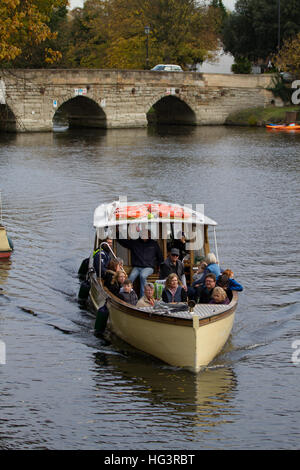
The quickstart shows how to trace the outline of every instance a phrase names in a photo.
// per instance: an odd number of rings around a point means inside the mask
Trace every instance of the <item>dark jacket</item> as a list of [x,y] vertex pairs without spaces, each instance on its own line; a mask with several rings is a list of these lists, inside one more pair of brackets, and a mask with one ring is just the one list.
[[104,277],[105,272],[108,264],[110,260],[110,253],[102,249],[100,253],[100,249],[99,249],[94,252],[93,259],[93,265],[97,275],[99,278],[100,259],[101,257],[101,277]]
[[120,292],[118,295],[119,298],[128,303],[134,305],[138,302],[138,298],[137,295],[133,289],[132,288],[131,292],[127,293],[128,292]]
[[111,287],[111,283],[113,278],[116,273],[117,272],[107,269],[102,277],[103,277],[103,281],[105,286],[110,289]]
[[162,293],[162,301],[166,303],[173,302],[185,302],[187,299],[187,294],[185,290],[180,286],[179,285],[175,293],[174,297],[172,297],[172,293],[170,292],[168,288],[165,288]]
[[121,246],[130,249],[131,253],[131,263],[133,267],[150,267],[154,269],[158,266],[163,262],[163,257],[161,251],[157,242],[151,239],[144,241],[140,238],[136,240],[118,240]]
[[119,281],[115,281],[117,282],[111,283],[106,287],[110,290],[110,292],[118,297],[120,297],[120,290],[122,286],[123,285],[118,282]]
[[209,303],[211,299],[212,291],[213,293],[213,288],[209,290],[205,287],[201,286],[202,287],[196,287],[195,290],[195,297],[196,303]]
[[176,273],[180,280],[182,280],[182,276],[184,275],[184,267],[183,263],[179,260],[176,261],[176,264],[173,264],[169,256],[160,266],[160,279],[166,279],[170,273]]

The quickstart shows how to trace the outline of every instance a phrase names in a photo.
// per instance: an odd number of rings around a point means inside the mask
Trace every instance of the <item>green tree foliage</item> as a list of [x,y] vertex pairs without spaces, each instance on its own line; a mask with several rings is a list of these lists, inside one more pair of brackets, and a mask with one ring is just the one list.
[[217,9],[218,12],[221,18],[222,25],[223,23],[227,17],[228,15],[225,7],[222,0],[211,0],[211,2],[210,6],[213,8]]
[[[235,7],[235,11],[229,15],[225,22],[222,35],[222,39],[225,51],[231,53],[235,58],[244,57],[252,61],[265,60],[277,51],[278,43],[278,0],[237,0]],[[281,41],[285,40],[296,34],[300,31],[300,4],[299,0],[281,1],[280,27],[281,35]]]
[[250,74],[251,72],[251,63],[248,58],[242,57],[238,57],[240,58],[235,59],[235,61],[231,68],[233,73],[238,74]]
[[63,43],[63,60],[62,65],[67,67],[102,68],[107,67],[108,35],[108,24],[109,20],[108,11],[108,2],[104,0],[86,0],[83,10],[79,8],[73,11],[65,30],[66,32],[66,38]]
[[69,34],[69,47],[64,51],[63,66],[82,67],[123,68],[144,68],[146,64],[146,43],[147,37],[144,31],[145,26],[150,26],[150,33],[148,37],[150,66],[160,63],[168,62],[177,63],[184,67],[200,62],[213,55],[219,46],[219,32],[221,21],[220,9],[209,8],[204,1],[188,0],[86,0],[83,9],[73,12],[73,19],[68,26]]

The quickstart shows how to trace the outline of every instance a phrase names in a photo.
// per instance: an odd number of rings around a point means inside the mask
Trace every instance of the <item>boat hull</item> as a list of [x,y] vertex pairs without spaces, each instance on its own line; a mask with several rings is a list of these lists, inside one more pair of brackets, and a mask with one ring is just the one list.
[[235,314],[235,309],[223,318],[216,321],[212,321],[201,325],[197,317],[187,325],[174,324],[136,317],[122,311],[114,305],[109,305],[110,323],[110,330],[123,340],[138,349],[160,359],[168,364],[189,369],[195,372],[199,371],[210,363],[221,350],[227,341],[233,326]]
[[270,125],[266,125],[266,128],[270,130],[274,130],[293,131],[300,130],[300,125],[284,125],[268,124]]
[[12,246],[11,248],[12,243],[7,235],[5,228],[1,225],[0,226],[0,258],[9,258],[12,252]]
[[109,294],[102,288],[94,275],[91,279],[90,299],[96,312],[106,302],[109,312],[108,328],[120,338],[135,348],[155,357],[170,365],[188,369],[194,372],[198,372],[210,363],[223,348],[229,337],[233,326],[237,304],[237,293],[233,293],[233,298],[230,304],[225,306],[220,313],[202,318],[196,314],[190,314],[185,318],[179,318],[174,316],[153,314],[131,306]]

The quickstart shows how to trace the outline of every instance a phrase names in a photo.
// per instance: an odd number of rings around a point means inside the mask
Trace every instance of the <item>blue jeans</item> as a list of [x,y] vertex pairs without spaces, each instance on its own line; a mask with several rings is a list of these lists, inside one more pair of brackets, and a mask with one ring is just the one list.
[[150,267],[144,267],[146,268],[140,267],[133,267],[133,268],[129,276],[129,279],[133,282],[139,275],[140,279],[140,296],[141,298],[144,294],[144,286],[147,280],[147,277],[153,273],[154,269]]

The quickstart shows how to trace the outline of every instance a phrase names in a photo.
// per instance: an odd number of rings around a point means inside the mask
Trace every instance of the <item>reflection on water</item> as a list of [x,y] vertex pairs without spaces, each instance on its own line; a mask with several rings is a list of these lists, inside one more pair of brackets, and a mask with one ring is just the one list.
[[0,262],[0,285],[3,286],[6,282],[9,275],[10,270],[12,261],[11,261],[10,257],[9,259],[1,259]]
[[[103,367],[108,368],[113,377],[119,377],[113,393],[118,395],[118,384],[131,384],[135,391],[135,396],[147,400],[153,407],[160,406],[173,413],[180,414],[183,426],[207,427],[209,431],[221,422],[226,422],[226,416],[231,414],[231,407],[230,403],[236,384],[236,380],[233,370],[227,367],[210,367],[198,374],[192,374],[181,369],[164,366],[148,357],[130,353],[130,358],[124,354],[112,354],[108,356],[102,353],[95,353],[95,361],[101,373]],[[100,374],[98,383],[95,376],[96,388],[104,389]],[[210,417],[213,413],[214,421],[210,422]]]
[[[292,363],[293,341],[300,338],[299,314],[299,158],[300,135],[270,134],[263,129],[216,127],[171,127],[160,128],[105,130],[68,130],[64,132],[29,134],[0,134],[0,185],[2,193],[4,223],[15,246],[11,259],[0,263],[0,339],[6,343],[7,364],[0,367],[0,393],[1,399],[0,448],[51,449],[123,449],[296,448],[299,440],[299,368]],[[113,341],[94,336],[91,315],[77,303],[79,284],[77,272],[83,258],[87,257],[93,245],[93,211],[97,205],[124,195],[133,200],[159,199],[186,204],[204,204],[205,213],[218,222],[218,244],[221,267],[231,268],[245,289],[240,295],[236,318],[230,341],[209,368],[197,375],[168,366]]]

